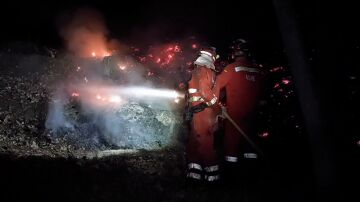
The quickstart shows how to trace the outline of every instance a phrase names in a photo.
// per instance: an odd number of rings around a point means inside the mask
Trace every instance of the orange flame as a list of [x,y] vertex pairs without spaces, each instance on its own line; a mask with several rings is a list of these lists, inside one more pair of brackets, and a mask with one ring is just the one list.
[[126,68],[126,66],[121,64],[117,64],[120,70],[125,70]]

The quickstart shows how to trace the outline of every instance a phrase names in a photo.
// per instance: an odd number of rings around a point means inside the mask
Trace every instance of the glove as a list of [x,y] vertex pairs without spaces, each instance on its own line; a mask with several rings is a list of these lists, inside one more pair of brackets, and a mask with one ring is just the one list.
[[209,106],[205,103],[203,102],[199,104],[192,107],[191,108],[191,112],[193,113],[197,113],[202,111]]
[[223,115],[228,112],[227,111],[226,107],[222,105],[221,108],[222,112],[222,116]]

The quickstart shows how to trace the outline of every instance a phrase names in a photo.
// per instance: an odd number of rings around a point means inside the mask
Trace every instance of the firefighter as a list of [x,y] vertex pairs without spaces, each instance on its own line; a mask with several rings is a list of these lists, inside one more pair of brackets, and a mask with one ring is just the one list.
[[[225,92],[225,101],[221,101],[222,105],[226,106],[226,111],[228,114],[236,123],[250,138],[254,137],[251,125],[254,112],[261,91],[262,75],[260,70],[256,64],[252,62],[247,43],[244,39],[236,39],[230,47],[232,64],[231,63],[225,67],[222,73],[217,76],[215,88],[216,96],[219,96],[220,92]],[[230,176],[230,178],[234,178],[235,173],[239,171],[237,162],[242,159],[254,160],[258,158],[258,154],[246,141],[240,133],[229,120],[224,120],[224,134],[223,141],[224,145],[223,150],[225,163],[224,166],[224,175]]]
[[194,69],[192,72],[192,76],[188,84],[188,94],[189,112],[192,118],[190,124],[190,132],[187,141],[186,151],[187,167],[187,178],[192,179],[197,181],[204,180],[208,182],[217,182],[219,179],[219,173],[218,157],[214,147],[214,136],[213,138],[216,113],[213,108],[217,102],[217,98],[213,91],[216,76],[214,63],[216,59],[216,52],[215,48],[209,48],[207,49],[203,49],[194,63]]

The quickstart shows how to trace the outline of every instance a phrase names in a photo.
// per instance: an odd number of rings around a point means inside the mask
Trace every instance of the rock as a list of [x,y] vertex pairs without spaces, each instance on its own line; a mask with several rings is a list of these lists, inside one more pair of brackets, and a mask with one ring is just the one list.
[[38,144],[34,141],[32,141],[31,146],[31,148],[36,150],[40,148],[39,147]]
[[65,152],[63,151],[67,151],[67,147],[65,146],[61,146],[60,149],[60,151]]

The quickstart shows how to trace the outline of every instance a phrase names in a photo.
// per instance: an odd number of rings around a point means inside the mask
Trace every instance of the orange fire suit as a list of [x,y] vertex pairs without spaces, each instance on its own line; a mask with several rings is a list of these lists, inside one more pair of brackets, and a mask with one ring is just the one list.
[[207,181],[215,181],[219,179],[218,170],[219,170],[218,161],[218,157],[214,148],[214,130],[216,113],[213,108],[217,100],[217,98],[213,92],[213,88],[216,76],[214,71],[204,66],[197,66],[193,71],[191,79],[188,84],[189,102],[190,107],[195,106],[201,103],[206,103],[207,107],[202,111],[194,114],[191,123],[190,132],[188,138],[186,150],[187,165],[188,167],[187,177],[200,180],[203,179]]
[[[230,117],[238,124],[241,129],[251,137],[251,115],[253,115],[256,104],[257,106],[257,101],[260,94],[262,81],[262,75],[259,69],[247,59],[244,57],[226,66],[221,74],[217,77],[214,91],[218,97],[220,90],[225,90],[226,94],[226,110]],[[225,120],[224,145],[224,150],[225,160],[228,162],[238,162],[240,153],[244,158],[257,158],[257,153],[243,148],[249,147],[242,136],[228,120]]]

